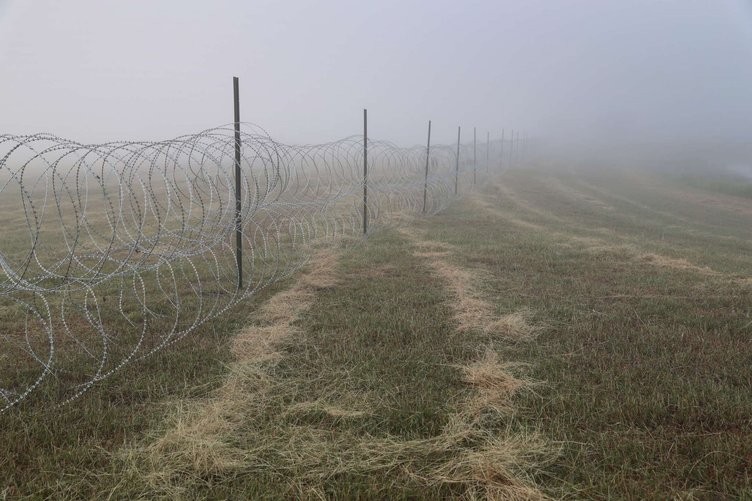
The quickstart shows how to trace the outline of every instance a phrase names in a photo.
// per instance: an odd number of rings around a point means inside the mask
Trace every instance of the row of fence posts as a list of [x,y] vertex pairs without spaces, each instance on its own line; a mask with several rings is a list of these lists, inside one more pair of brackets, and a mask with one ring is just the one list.
[[[239,85],[239,77],[233,77],[235,161],[234,162],[235,192],[235,225],[236,247],[236,261],[238,273],[237,282],[238,290],[243,289],[242,258],[241,184],[241,147]],[[368,210],[367,206],[368,198],[368,150],[367,109],[363,109],[363,234],[367,236],[368,226]],[[512,130],[508,153],[509,159],[508,165],[513,165],[513,161],[523,152],[526,145],[526,136],[522,136],[522,145],[520,145],[520,132]],[[431,140],[431,120],[429,120],[426,153],[422,212],[426,211]],[[461,138],[461,126],[457,128],[457,146],[455,158],[455,174],[454,195],[458,194],[458,184]],[[477,184],[477,141],[476,128],[473,127],[473,184]],[[486,171],[490,172],[490,132],[487,132],[486,151]],[[500,168],[503,167],[504,159],[505,132],[502,128],[500,156]]]
[[[368,217],[367,202],[368,161],[367,150],[368,139],[367,132],[367,109],[363,109],[364,122],[363,127],[363,184],[364,188],[363,195],[363,234],[367,234]],[[422,213],[426,211],[431,139],[431,129],[432,123],[429,119],[427,140]],[[509,166],[513,165],[516,155],[520,154],[525,144],[526,136],[522,136],[522,149],[520,145],[520,132],[512,130],[509,151]],[[461,126],[458,126],[457,147],[455,158],[455,183],[454,194],[458,195],[458,182],[461,139]],[[474,126],[473,131],[473,185],[477,184],[477,131]],[[486,151],[486,172],[490,172],[490,132],[487,132]],[[500,159],[500,168],[503,167],[504,154],[505,130],[502,128]]]

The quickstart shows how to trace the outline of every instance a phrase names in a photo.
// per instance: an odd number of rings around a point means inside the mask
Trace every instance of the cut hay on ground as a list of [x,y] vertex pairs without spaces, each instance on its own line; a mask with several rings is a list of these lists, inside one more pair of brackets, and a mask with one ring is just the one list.
[[[320,254],[312,261],[310,269],[290,290],[276,294],[260,309],[262,321],[240,333],[232,346],[236,359],[224,384],[208,398],[178,405],[165,431],[145,444],[128,449],[125,460],[131,474],[147,480],[150,490],[147,495],[180,498],[190,497],[192,487],[249,475],[278,481],[281,496],[292,498],[325,498],[327,481],[342,475],[376,475],[395,485],[417,484],[451,490],[466,499],[544,499],[531,477],[552,455],[549,446],[538,436],[504,428],[504,419],[513,412],[512,399],[531,382],[514,376],[515,365],[501,363],[497,354],[489,349],[469,365],[457,366],[459,376],[468,386],[468,396],[458,403],[440,434],[410,441],[389,435],[375,436],[358,432],[357,427],[321,427],[311,423],[306,417],[323,415],[336,422],[369,418],[367,399],[342,392],[312,401],[294,402],[305,389],[307,381],[275,377],[275,367],[282,356],[280,347],[296,335],[303,335],[294,323],[313,304],[316,289],[336,285],[336,255]],[[490,322],[492,329],[518,335],[533,331],[525,323],[525,314],[494,318],[490,307],[468,289],[473,275],[445,264],[434,266],[438,273],[452,281],[452,291],[461,298],[465,316],[461,318],[464,328],[486,329],[481,322]]]
[[430,268],[444,281],[454,300],[451,305],[460,332],[474,331],[504,337],[513,340],[530,339],[539,330],[529,323],[530,313],[527,309],[499,316],[495,314],[493,305],[483,298],[477,287],[479,280],[475,273],[455,265],[449,259],[453,246],[440,242],[423,240],[414,232],[403,230],[402,232],[418,250],[414,251],[413,255],[423,259]]

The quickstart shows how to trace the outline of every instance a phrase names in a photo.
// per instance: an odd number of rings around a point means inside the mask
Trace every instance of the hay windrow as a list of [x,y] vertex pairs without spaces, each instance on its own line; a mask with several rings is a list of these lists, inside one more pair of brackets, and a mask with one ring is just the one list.
[[702,274],[713,275],[719,275],[720,273],[713,270],[708,267],[697,265],[683,258],[674,258],[653,253],[644,253],[637,255],[640,260],[657,266],[683,270],[688,270],[697,272]]
[[[232,346],[236,360],[230,367],[226,382],[208,398],[178,404],[164,432],[143,445],[126,450],[124,459],[131,473],[147,481],[150,496],[189,498],[193,486],[249,475],[277,479],[282,497],[315,498],[325,496],[327,481],[342,475],[377,475],[396,484],[419,484],[457,492],[467,499],[544,499],[530,476],[551,456],[549,446],[536,434],[521,435],[518,431],[498,427],[514,410],[512,400],[531,383],[515,374],[520,366],[501,362],[497,354],[489,348],[467,365],[456,366],[458,377],[468,386],[468,393],[448,417],[446,427],[436,436],[409,440],[387,434],[375,436],[358,432],[358,428],[335,424],[371,418],[367,398],[343,391],[312,400],[299,401],[306,381],[279,378],[274,369],[283,356],[280,346],[301,333],[295,322],[313,304],[317,289],[336,285],[336,255],[318,254],[305,275],[290,289],[274,296],[260,308],[260,321],[240,333]],[[464,298],[466,328],[479,328],[480,322],[489,321],[489,329],[518,334],[526,332],[526,313],[494,318],[489,305],[473,294],[471,286],[472,273],[446,266],[440,276],[453,280],[453,291]],[[423,244],[424,249],[447,249],[443,245]],[[336,423],[332,426],[320,426],[320,422]],[[493,432],[488,427],[488,422],[495,423]]]
[[459,332],[476,331],[513,340],[530,339],[540,330],[529,322],[531,314],[527,309],[499,316],[495,314],[493,305],[483,298],[476,285],[479,281],[476,274],[453,264],[449,258],[454,247],[445,243],[421,239],[418,233],[404,229],[401,233],[408,238],[416,249],[412,255],[423,259],[430,268],[443,280],[454,299],[451,304]]
[[[709,267],[693,263],[685,258],[675,258],[652,252],[643,252],[634,245],[627,243],[617,243],[610,239],[577,235],[521,220],[510,214],[500,210],[486,200],[476,198],[471,201],[487,212],[502,218],[515,225],[540,232],[564,241],[557,245],[569,246],[573,243],[590,253],[597,254],[616,252],[621,252],[633,260],[658,267],[694,272],[705,276],[725,276],[730,277],[730,275],[714,270]],[[557,223],[562,222],[561,218],[534,207],[528,203],[513,197],[512,199],[518,207],[528,213],[545,217],[552,222]],[[597,228],[598,232],[612,238],[616,238],[616,233],[608,228]],[[507,196],[512,196],[512,192],[500,185],[494,185]],[[581,229],[587,229],[577,223],[574,227]]]
[[234,470],[246,464],[247,452],[233,445],[232,437],[246,420],[270,402],[275,401],[285,391],[271,375],[268,368],[282,357],[278,350],[279,344],[300,332],[294,324],[301,314],[311,306],[318,288],[333,286],[336,282],[335,268],[338,256],[330,251],[318,251],[311,261],[310,268],[291,289],[276,294],[260,308],[258,325],[251,325],[240,332],[234,340],[231,349],[236,361],[229,366],[229,373],[223,385],[208,398],[186,403],[178,402],[164,433],[145,445],[125,451],[126,461],[130,468],[135,468],[157,492],[181,495],[180,485],[188,479],[197,479]]
[[[548,444],[534,433],[524,437],[516,432],[506,436],[487,433],[482,423],[485,415],[505,416],[515,413],[514,398],[519,392],[535,385],[533,381],[516,375],[522,364],[500,362],[497,351],[487,348],[482,357],[467,365],[456,366],[461,372],[463,381],[474,390],[461,404],[444,432],[448,436],[464,435],[466,439],[482,435],[480,447],[459,450],[450,460],[431,472],[431,482],[458,483],[466,486],[465,496],[470,499],[546,499],[544,495],[527,476],[528,472],[535,469],[536,461],[543,457],[551,457],[552,452]],[[449,259],[454,249],[452,245],[424,239],[422,234],[404,229],[403,233],[415,248],[413,255],[422,259],[446,285],[453,297],[451,304],[459,333],[473,331],[514,340],[529,340],[540,330],[529,322],[530,311],[522,310],[499,316],[495,315],[494,308],[477,290],[478,277],[472,272],[455,265]]]
[[521,368],[520,364],[501,362],[497,353],[491,349],[487,349],[483,357],[467,365],[457,367],[462,371],[462,380],[474,389],[474,393],[465,403],[465,412],[475,417],[490,409],[500,414],[510,414],[514,413],[513,399],[517,393],[531,387],[534,383],[529,380],[514,375]]

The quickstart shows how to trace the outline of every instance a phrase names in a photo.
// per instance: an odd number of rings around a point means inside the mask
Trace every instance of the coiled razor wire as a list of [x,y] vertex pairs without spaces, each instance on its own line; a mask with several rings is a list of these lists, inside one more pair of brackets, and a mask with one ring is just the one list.
[[[169,347],[263,288],[296,272],[310,255],[310,245],[324,239],[361,233],[363,212],[363,140],[358,135],[326,144],[294,146],[277,143],[257,126],[241,124],[241,218],[244,289],[237,288],[234,128],[225,126],[160,142],[120,142],[86,145],[49,134],[0,135],[0,347],[0,412],[35,394],[39,399],[68,402],[127,365]],[[447,205],[455,194],[456,147],[432,146],[427,179],[425,175],[426,148],[401,148],[384,141],[368,141],[368,216],[371,225],[385,225],[405,215],[422,213],[426,190],[426,213],[435,213]],[[459,173],[462,184],[472,177],[471,152],[463,145]]]

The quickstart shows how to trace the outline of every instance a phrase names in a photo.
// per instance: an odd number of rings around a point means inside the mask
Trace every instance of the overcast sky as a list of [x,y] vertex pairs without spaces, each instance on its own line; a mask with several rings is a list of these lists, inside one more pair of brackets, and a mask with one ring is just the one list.
[[287,142],[319,142],[360,132],[363,107],[368,107],[370,135],[408,145],[424,142],[426,120],[433,119],[436,142],[452,143],[458,124],[468,133],[477,125],[480,136],[514,126],[535,135],[573,139],[678,140],[702,137],[744,139],[752,133],[752,8],[746,0],[523,0],[508,1],[303,0],[0,0],[0,133],[52,132],[85,142],[125,139],[160,139],[232,122],[232,75],[240,76],[242,119],[265,127],[273,136]]

